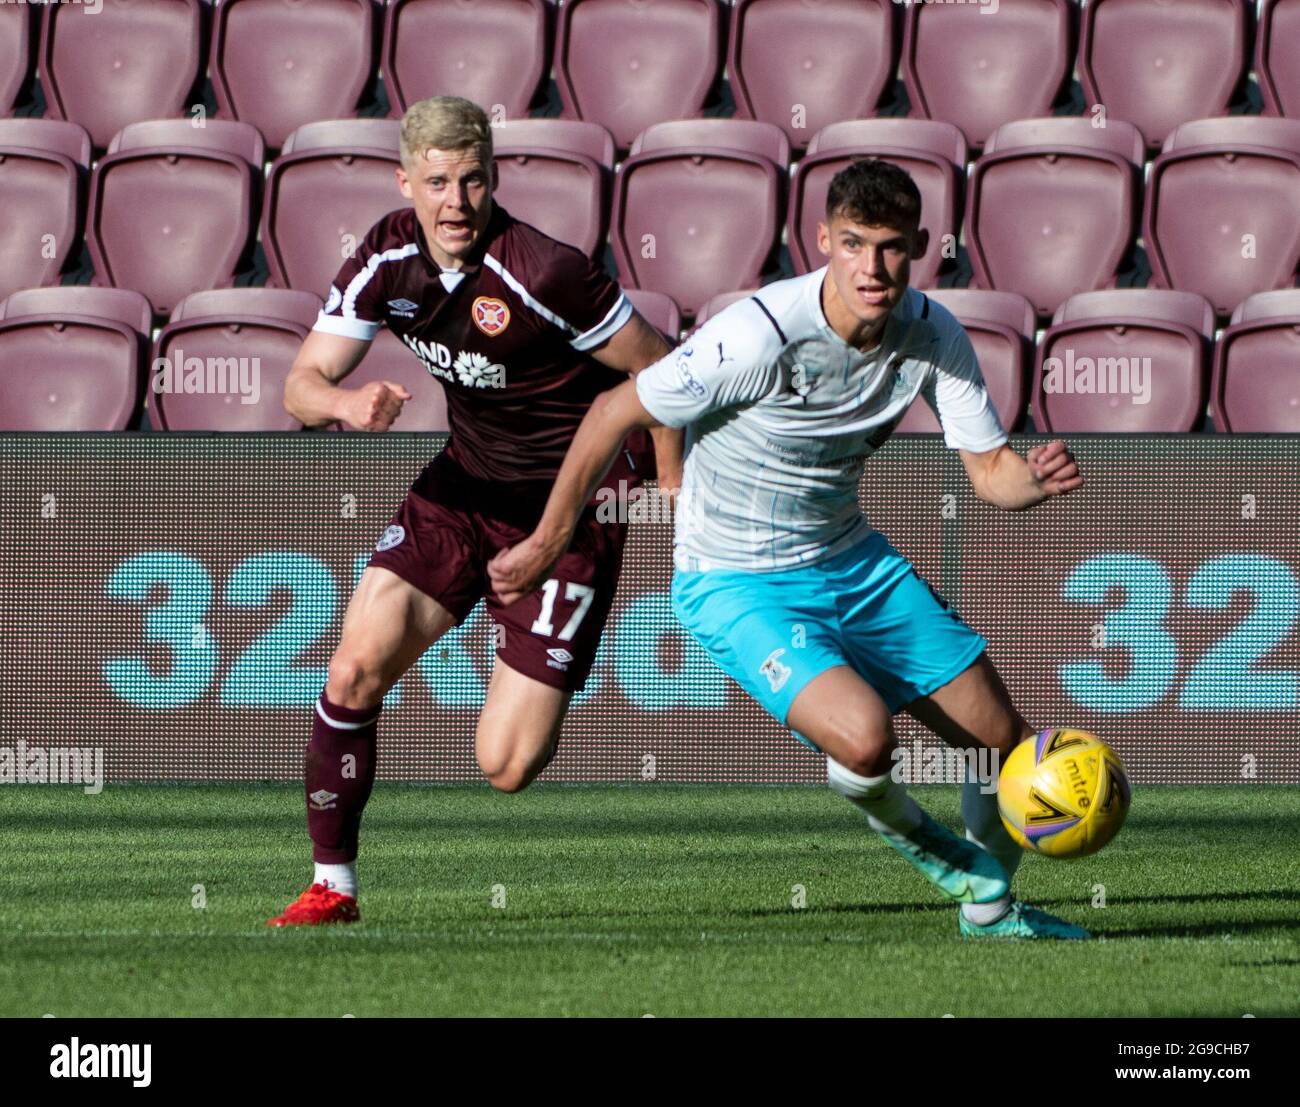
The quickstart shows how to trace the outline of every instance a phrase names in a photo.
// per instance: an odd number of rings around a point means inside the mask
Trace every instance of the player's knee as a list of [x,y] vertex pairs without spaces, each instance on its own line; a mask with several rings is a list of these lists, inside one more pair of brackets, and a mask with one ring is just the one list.
[[845,768],[858,775],[867,777],[878,776],[890,770],[892,763],[889,755],[894,745],[892,727],[887,721],[884,725],[867,723],[837,728],[832,747],[834,759]]
[[549,763],[554,753],[554,743],[533,754],[521,753],[520,750],[536,750],[538,744],[534,741],[480,743],[478,755],[480,769],[494,790],[505,793],[516,793],[526,788]]
[[363,709],[380,703],[386,690],[380,674],[355,655],[339,652],[330,661],[328,671],[327,694],[331,702],[343,707]]

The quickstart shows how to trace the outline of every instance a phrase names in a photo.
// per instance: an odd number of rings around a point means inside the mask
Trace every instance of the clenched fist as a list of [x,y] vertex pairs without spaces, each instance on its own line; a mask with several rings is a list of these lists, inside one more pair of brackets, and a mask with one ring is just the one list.
[[400,385],[387,381],[378,381],[350,391],[340,416],[350,426],[361,431],[380,432],[388,430],[400,414],[404,402],[411,399],[412,395]]

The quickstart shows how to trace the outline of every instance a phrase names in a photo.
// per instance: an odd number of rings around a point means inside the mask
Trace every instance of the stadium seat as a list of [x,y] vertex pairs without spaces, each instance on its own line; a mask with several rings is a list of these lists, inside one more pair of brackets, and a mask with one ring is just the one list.
[[1121,289],[1082,293],[1064,302],[1039,344],[1032,391],[1032,410],[1037,430],[1048,433],[1101,432],[1185,433],[1197,430],[1205,416],[1210,345],[1214,328],[1213,308],[1204,298],[1194,293],[1147,289]]
[[90,137],[78,125],[54,120],[19,118],[0,120],[0,209],[4,214],[0,224],[0,298],[18,289],[57,283],[68,264],[78,256],[85,201],[85,182],[91,159]]
[[613,134],[621,150],[629,147],[634,137],[655,122],[699,116],[720,68],[723,16],[719,0],[571,0],[559,8],[554,72],[566,117],[599,122]]
[[220,118],[236,119],[256,126],[270,148],[279,149],[293,129],[311,121],[354,117],[376,68],[375,9],[371,0],[222,0],[215,6],[209,69]]
[[1104,105],[1108,116],[1135,123],[1151,148],[1158,148],[1179,123],[1226,113],[1248,64],[1248,0],[1178,0],[1175,6],[1163,0],[1092,0],[1083,6],[1078,71],[1088,105]]
[[143,295],[127,290],[68,286],[18,291],[0,305],[0,431],[120,431],[130,426],[143,386],[151,311]]
[[[324,302],[306,292],[253,288],[235,288],[194,293],[179,303],[154,343],[149,397],[151,420],[159,430],[281,431],[302,429],[302,425],[283,408],[283,392],[287,375]],[[209,371],[218,389],[224,376],[226,389],[187,393],[177,389],[160,391],[157,367],[160,361],[169,362],[174,381],[183,381],[187,366],[202,363],[205,387]],[[242,393],[233,384],[256,380],[257,390]],[[255,395],[257,402],[243,403],[244,395]]]
[[598,124],[573,120],[547,119],[524,119],[504,123],[493,128],[494,155],[499,178],[494,196],[513,216],[594,257],[604,250],[615,152],[612,135]]
[[381,65],[393,117],[400,117],[411,104],[427,97],[448,94],[463,96],[485,107],[495,122],[527,117],[532,103],[549,71],[549,9],[545,0],[390,0],[386,14]]
[[973,272],[972,287],[1017,292],[1031,300],[1039,314],[1050,315],[1072,294],[1110,286],[1132,245],[1138,226],[1144,142],[1135,126],[1112,118],[1104,128],[1095,127],[1089,118],[1060,118],[1019,121],[1001,126],[989,138],[983,155],[971,169],[965,218],[966,240]]
[[805,0],[734,0],[731,6],[728,71],[739,118],[760,119],[780,126],[793,147],[803,151],[812,135],[832,122],[871,116],[892,86],[898,51],[899,7],[890,0],[828,0],[810,4]]
[[1300,118],[1300,0],[1261,0],[1256,41],[1255,68],[1264,104],[1265,114]]
[[166,314],[184,297],[199,290],[229,287],[237,274],[249,267],[265,144],[253,126],[241,122],[209,120],[203,128],[194,127],[188,120],[158,120],[129,125],[111,141],[107,155],[98,162],[92,175],[86,238],[95,272],[92,284],[132,288],[145,294],[158,314]]
[[905,10],[902,73],[914,117],[949,121],[960,127],[970,145],[978,147],[999,125],[1017,119],[1050,115],[1052,107],[1068,85],[1073,67],[1073,10],[1067,0],[1000,0],[996,12],[982,4],[912,4]]
[[667,337],[671,344],[676,345],[682,330],[681,310],[672,298],[662,293],[638,289],[628,289],[626,294],[638,313]]
[[1217,430],[1241,433],[1300,433],[1300,289],[1286,289],[1255,294],[1237,308],[1217,344],[1211,383],[1211,409]]
[[44,8],[39,56],[39,73],[48,117],[76,121],[87,129],[97,150],[106,148],[113,136],[133,122],[183,116],[203,69],[202,36],[203,5],[197,0],[170,0],[142,3],[137,0],[102,0],[102,10],[90,17],[80,4],[51,3]]
[[1300,120],[1237,116],[1185,123],[1174,130],[1149,171],[1143,230],[1154,286],[1200,292],[1223,317],[1251,294],[1294,285],[1300,252]]
[[826,263],[817,246],[817,225],[824,219],[826,195],[833,175],[853,161],[863,157],[878,157],[910,172],[922,195],[922,228],[930,231],[931,242],[925,256],[912,262],[911,283],[916,287],[932,287],[944,261],[955,258],[964,167],[968,148],[959,127],[946,122],[889,118],[847,121],[830,125],[817,133],[793,175],[787,217],[787,241],[795,273],[805,273]]
[[690,317],[711,297],[740,283],[756,285],[777,244],[783,173],[777,163],[756,150],[786,143],[783,133],[773,125],[755,121],[707,120],[710,143],[688,142],[674,146],[675,124],[643,134],[640,151],[625,160],[616,179],[611,242],[621,278],[626,285],[668,293]]
[[28,4],[0,4],[0,117],[10,115],[28,87],[32,69],[33,54],[32,45],[34,23],[32,6]]
[[400,124],[392,119],[358,119],[307,124],[293,133],[268,173],[261,236],[269,268],[268,286],[324,293],[338,273],[350,245],[358,244],[381,216],[410,204],[399,193],[394,173],[400,165]]
[[695,329],[700,326],[709,319],[734,303],[752,296],[759,289],[756,287],[748,289],[717,294],[709,299],[701,308],[695,317]]
[[[375,381],[389,381],[404,386],[413,398],[404,403],[400,414],[390,429],[408,432],[445,433],[450,430],[445,392],[442,383],[431,375],[412,351],[387,328],[381,328],[362,362],[342,383],[349,388],[358,388]],[[356,429],[339,424],[336,429],[347,431]]]
[[[1005,429],[1012,432],[1021,429],[1027,405],[1027,382],[1035,332],[1035,312],[1032,304],[1018,293],[961,289],[935,289],[925,294],[946,308],[962,323],[970,338],[992,403]],[[904,433],[940,433],[942,428],[929,403],[919,396],[895,429]]]

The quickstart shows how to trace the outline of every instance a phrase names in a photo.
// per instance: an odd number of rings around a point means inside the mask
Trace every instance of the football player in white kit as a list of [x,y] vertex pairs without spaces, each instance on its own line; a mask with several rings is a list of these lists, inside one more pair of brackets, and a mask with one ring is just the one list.
[[1088,938],[1088,931],[1012,898],[1009,884],[1022,853],[1001,825],[992,780],[969,779],[961,792],[965,841],[926,814],[891,775],[895,742],[891,716],[904,708],[956,748],[990,747],[1003,757],[1035,732],[1016,710],[978,635],[961,620],[860,512],[857,490],[865,458],[882,444],[919,394],[937,411],[947,446],[958,450],[977,496],[1005,510],[1023,510],[1081,486],[1077,463],[1061,441],[1016,454],[989,400],[969,337],[947,310],[908,285],[910,261],[927,249],[919,192],[908,173],[880,160],[859,160],[832,179],[818,243],[829,264],[817,272],[773,283],[708,320],[685,344],[628,382],[598,397],[576,434],[535,532],[488,564],[494,590],[506,604],[532,591],[567,547],[576,522],[626,435],[636,427],[687,427],[687,454],[676,522],[672,600],[677,617],[725,671],[799,738],[826,755],[829,785],[864,812],[872,829],[960,905],[959,932],[972,937]]

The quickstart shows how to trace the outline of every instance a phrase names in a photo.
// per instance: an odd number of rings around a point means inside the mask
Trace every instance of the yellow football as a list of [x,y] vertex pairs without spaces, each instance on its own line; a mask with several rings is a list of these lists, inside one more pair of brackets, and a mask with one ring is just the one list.
[[998,795],[1001,818],[1011,836],[1025,849],[1060,859],[1081,857],[1098,851],[1117,834],[1129,810],[1131,794],[1126,772],[1118,755],[1096,735],[1075,729],[1048,729],[1021,743],[1001,766]]

